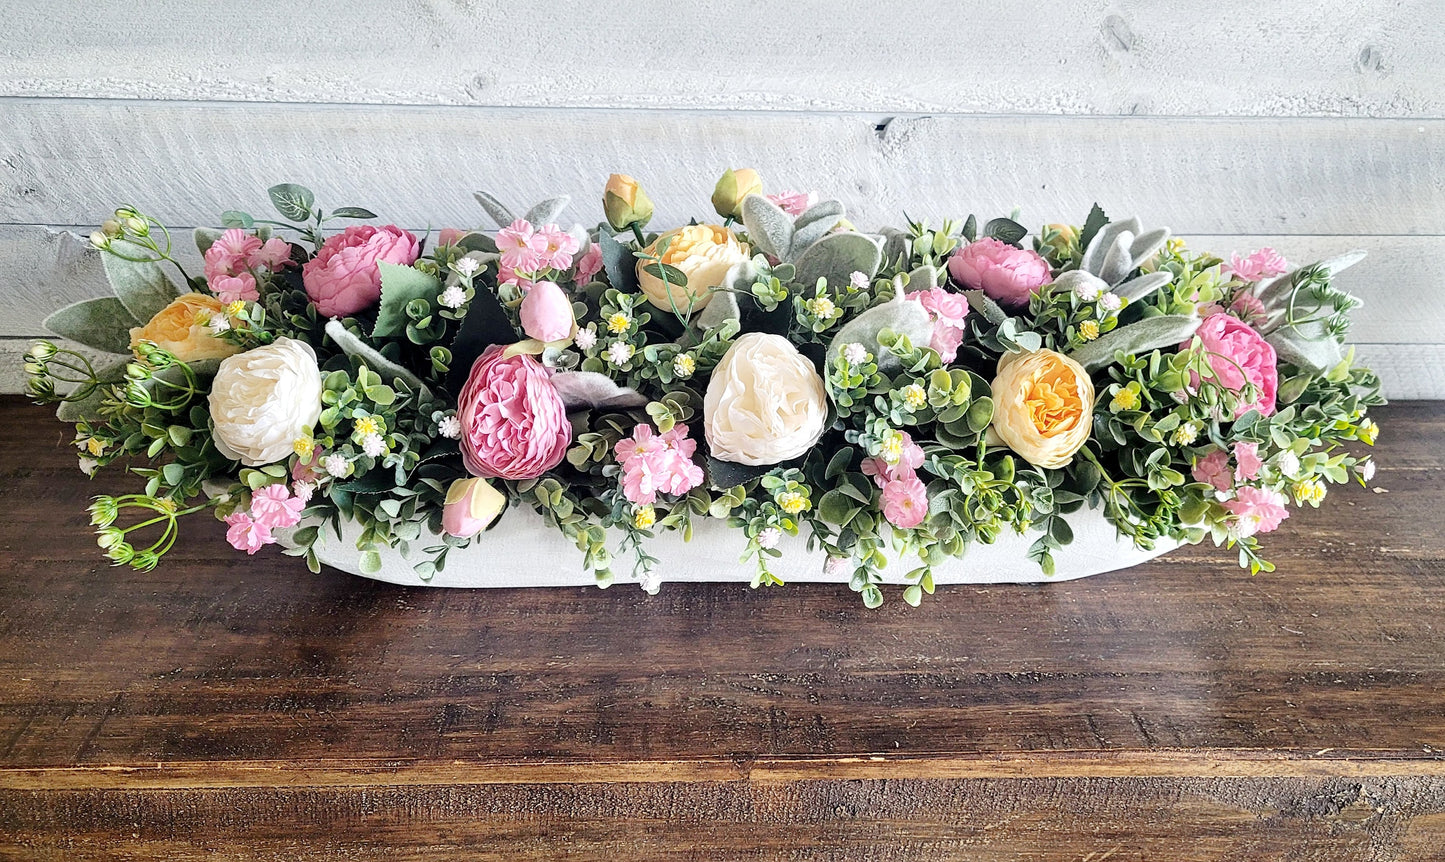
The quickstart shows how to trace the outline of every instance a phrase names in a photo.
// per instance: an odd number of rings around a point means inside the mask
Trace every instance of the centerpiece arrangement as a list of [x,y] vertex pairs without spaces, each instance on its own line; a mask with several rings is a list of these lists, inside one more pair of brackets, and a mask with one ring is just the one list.
[[598,584],[628,574],[653,591],[664,575],[652,550],[660,534],[731,530],[732,545],[713,550],[720,571],[744,564],[754,586],[779,584],[778,561],[805,543],[825,577],[848,583],[873,607],[889,582],[913,605],[935,588],[935,570],[1020,534],[1041,579],[1053,573],[1086,515],[1141,550],[1213,538],[1253,571],[1270,570],[1258,542],[1300,504],[1319,505],[1329,483],[1369,480],[1374,464],[1348,445],[1375,441],[1379,382],[1342,344],[1356,299],[1331,284],[1361,253],[1293,269],[1269,248],[1221,260],[1132,220],[1110,221],[1097,205],[1080,226],[1047,224],[1032,235],[1012,218],[964,219],[860,233],[838,202],[791,191],[767,195],[753,170],[727,170],[711,197],[718,218],[649,233],[654,206],[635,179],[613,174],[602,195],[606,223],[593,230],[561,227],[566,198],[547,199],[519,216],[488,194],[476,197],[500,229],[413,234],[354,206],[324,211],[306,188],[286,183],[269,189],[281,221],[229,210],[219,230],[195,230],[205,272],[185,272],[164,226],[134,207],[122,207],[91,236],[116,294],[57,310],[46,326],[75,345],[40,341],[26,357],[32,395],[75,425],[82,470],[120,463],[146,482],[141,493],[96,498],[90,509],[101,547],[113,562],[149,570],[174,543],[181,517],[206,511],[227,523],[227,541],[250,554],[276,541],[316,571],[341,539],[362,575],[404,559],[420,584],[502,538],[523,515],[557,530]]

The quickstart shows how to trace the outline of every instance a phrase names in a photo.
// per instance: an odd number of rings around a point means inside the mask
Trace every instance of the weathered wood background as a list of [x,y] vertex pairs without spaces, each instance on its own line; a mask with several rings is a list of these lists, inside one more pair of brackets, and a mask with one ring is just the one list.
[[598,221],[600,185],[611,170],[631,172],[653,191],[662,225],[706,212],[709,187],[724,166],[756,165],[772,188],[814,189],[842,198],[859,227],[964,213],[1001,214],[1022,206],[1027,223],[1081,219],[1091,202],[1165,226],[1222,253],[1271,245],[1298,262],[1358,247],[1372,256],[1343,278],[1367,303],[1352,336],[1395,398],[1445,397],[1445,306],[1435,269],[1445,253],[1445,3],[1435,0],[1382,3],[1005,3],[982,10],[970,4],[835,2],[697,4],[558,2],[542,4],[384,0],[308,4],[48,3],[0,0],[0,389],[19,391],[15,359],[52,308],[105,291],[95,260],[63,232],[87,232],[115,203],[132,202],[177,227],[214,224],[224,208],[267,210],[264,187],[283,179],[311,185],[327,205],[362,204],[409,228],[485,224],[469,193],[483,187],[516,204],[559,192],[574,195],[577,220]]

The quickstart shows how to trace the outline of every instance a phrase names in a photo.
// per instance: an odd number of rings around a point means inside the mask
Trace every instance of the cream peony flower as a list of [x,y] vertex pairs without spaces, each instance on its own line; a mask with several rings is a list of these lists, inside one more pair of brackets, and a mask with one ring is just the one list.
[[1056,469],[1067,465],[1089,437],[1092,427],[1092,413],[1095,391],[1088,373],[1075,361],[1053,350],[1041,349],[1024,355],[1005,354],[991,389],[994,403],[992,426],[1003,443],[1029,463],[1040,468]]
[[212,386],[209,402],[214,428],[214,444],[222,454],[247,466],[258,466],[278,461],[290,454],[295,440],[310,433],[321,413],[322,378],[313,348],[305,342],[283,337],[272,343],[223,360]]
[[217,328],[209,324],[215,321],[229,321],[223,304],[213,297],[194,292],[181,295],[156,314],[144,326],[130,329],[130,341],[133,349],[142,341],[149,341],[166,350],[183,362],[230,357],[240,351],[239,346],[217,337]]
[[[722,284],[729,269],[735,264],[749,259],[749,247],[739,242],[729,230],[719,226],[702,224],[688,226],[664,233],[645,250],[654,256],[659,243],[665,238],[673,237],[661,261],[681,270],[687,277],[686,287],[670,284],[665,286],[663,280],[643,270],[652,262],[639,259],[637,269],[640,289],[654,306],[671,312],[675,301],[677,310],[685,313],[703,308],[710,299],[712,290]],[[672,297],[669,301],[669,287]]]
[[828,407],[824,385],[813,365],[786,339],[774,334],[750,333],[739,336],[714,369],[704,400],[705,435],[714,458],[747,465],[771,465],[803,455],[816,443],[826,427]]

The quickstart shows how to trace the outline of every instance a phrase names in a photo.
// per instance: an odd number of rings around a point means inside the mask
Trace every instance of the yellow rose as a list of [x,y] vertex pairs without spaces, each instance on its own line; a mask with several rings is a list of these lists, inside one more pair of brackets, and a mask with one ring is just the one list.
[[645,226],[652,218],[654,211],[653,203],[633,177],[623,174],[611,174],[608,180],[604,192],[604,210],[608,223],[617,231],[629,230],[635,224],[640,228]]
[[1052,350],[1042,349],[1026,354],[1005,354],[992,385],[994,408],[992,425],[999,438],[1024,460],[1037,467],[1055,469],[1067,465],[1087,440],[1092,430],[1092,411],[1095,393],[1091,379],[1083,367],[1073,360]]
[[711,201],[717,213],[724,218],[740,218],[743,199],[752,194],[762,194],[762,182],[756,170],[748,168],[739,170],[728,169],[716,184]]
[[150,341],[185,362],[207,359],[221,359],[240,353],[240,347],[216,336],[206,323],[215,316],[225,316],[225,307],[219,300],[204,294],[192,292],[181,295],[158,313],[145,326],[129,330],[132,349],[142,341]]
[[749,259],[749,247],[740,243],[731,232],[720,226],[703,224],[684,227],[663,234],[645,249],[647,254],[655,256],[658,245],[663,239],[672,238],[661,258],[662,262],[681,270],[688,280],[685,286],[670,283],[665,285],[661,279],[644,270],[652,261],[639,259],[637,270],[640,288],[654,306],[671,312],[674,304],[682,314],[701,309],[711,299],[711,291],[722,284],[729,269],[735,264]]

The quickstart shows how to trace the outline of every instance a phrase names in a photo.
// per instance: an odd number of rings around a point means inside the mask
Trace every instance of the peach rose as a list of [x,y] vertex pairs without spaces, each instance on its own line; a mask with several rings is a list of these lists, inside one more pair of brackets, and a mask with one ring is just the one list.
[[181,295],[164,308],[143,326],[130,329],[130,342],[133,349],[142,341],[152,342],[184,362],[208,359],[223,359],[241,352],[239,346],[217,337],[208,324],[212,316],[225,316],[225,307],[218,299],[201,293],[192,292]]
[[684,272],[687,279],[687,285],[665,284],[661,279],[645,271],[650,261],[639,259],[637,269],[640,289],[654,306],[669,311],[675,309],[685,313],[703,308],[710,299],[712,290],[722,284],[729,269],[735,264],[749,259],[750,254],[748,246],[741,244],[729,230],[720,226],[701,224],[691,225],[664,233],[645,250],[653,256],[662,239],[673,238],[660,260]]
[[1030,353],[1019,355],[1005,354],[992,385],[994,408],[992,425],[999,438],[1018,455],[1036,467],[1054,469],[1066,466],[1087,440],[1092,430],[1092,412],[1095,393],[1091,379],[1083,367],[1073,360],[1052,350],[1041,349]]

